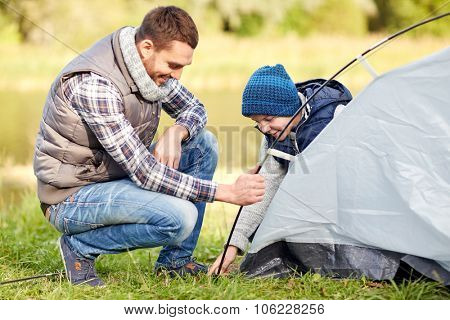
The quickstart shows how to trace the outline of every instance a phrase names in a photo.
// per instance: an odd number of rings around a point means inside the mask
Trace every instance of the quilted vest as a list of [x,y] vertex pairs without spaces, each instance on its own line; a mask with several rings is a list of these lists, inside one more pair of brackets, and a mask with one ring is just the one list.
[[139,92],[126,67],[119,44],[119,29],[99,41],[74,59],[62,70],[53,83],[46,100],[36,142],[33,165],[38,184],[38,196],[41,202],[49,204],[55,204],[62,201],[84,186],[92,183],[110,181],[128,176],[104,149],[88,126],[77,113],[73,111],[63,93],[62,86],[63,82],[75,74],[92,72],[110,80],[117,88],[121,94],[124,105],[124,114],[146,147],[150,146],[156,132],[159,122],[161,110],[161,101],[150,102],[143,99]]

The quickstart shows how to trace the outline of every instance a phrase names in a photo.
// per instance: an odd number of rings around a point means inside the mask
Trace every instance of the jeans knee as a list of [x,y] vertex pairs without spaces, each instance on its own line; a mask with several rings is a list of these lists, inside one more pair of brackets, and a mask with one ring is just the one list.
[[204,145],[204,149],[207,154],[208,159],[210,160],[211,166],[215,169],[217,165],[219,153],[218,144],[217,138],[215,136],[211,131],[204,129],[202,132],[202,144]]
[[198,212],[196,206],[192,202],[186,201],[186,203],[180,211],[175,223],[174,230],[174,236],[170,244],[173,245],[177,245],[184,241],[192,232],[196,224],[198,216]]

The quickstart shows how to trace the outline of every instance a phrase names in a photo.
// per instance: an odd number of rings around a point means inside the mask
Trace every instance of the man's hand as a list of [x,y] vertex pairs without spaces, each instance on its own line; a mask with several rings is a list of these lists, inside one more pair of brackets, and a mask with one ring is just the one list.
[[184,127],[179,125],[174,125],[168,128],[157,142],[153,150],[153,154],[157,160],[163,164],[175,169],[178,169],[181,156],[181,142],[189,136],[188,130]]
[[[231,264],[236,258],[238,250],[238,248],[230,245],[227,250],[220,274],[226,274],[229,272],[229,268]],[[208,275],[217,274],[221,259],[222,259],[223,253],[218,256],[216,260],[210,268],[209,267]]]
[[231,185],[219,184],[216,194],[215,200],[234,204],[243,206],[250,205],[263,200],[265,191],[265,184],[264,179],[260,174],[255,174],[257,167],[253,168],[249,174],[243,174],[239,176],[235,182]]

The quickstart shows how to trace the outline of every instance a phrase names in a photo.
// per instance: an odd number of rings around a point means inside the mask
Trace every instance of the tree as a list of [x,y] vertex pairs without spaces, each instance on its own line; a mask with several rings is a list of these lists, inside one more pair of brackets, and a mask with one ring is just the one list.
[[267,26],[274,25],[282,20],[287,9],[291,6],[294,1],[292,0],[281,1],[277,0],[266,0],[263,2],[260,0],[248,0],[244,1],[234,0],[211,0],[210,5],[219,13],[222,23],[222,30],[225,32],[233,32],[239,35],[248,36],[254,35],[262,31]]
[[[374,0],[378,10],[378,14],[371,19],[369,25],[370,30],[375,31],[385,31],[393,32],[429,17],[443,12],[447,8],[448,12],[448,1],[436,0]],[[413,31],[416,34],[420,34],[429,33],[442,36],[450,34],[450,24],[448,20],[450,18],[444,18]]]
[[52,24],[50,23],[50,19],[53,14],[52,10],[53,4],[57,2],[57,0],[9,0],[0,2],[0,6],[2,13],[10,19],[17,25],[17,29],[21,37],[23,42],[32,42],[41,43],[47,41],[49,38],[42,30],[52,33],[53,31]]

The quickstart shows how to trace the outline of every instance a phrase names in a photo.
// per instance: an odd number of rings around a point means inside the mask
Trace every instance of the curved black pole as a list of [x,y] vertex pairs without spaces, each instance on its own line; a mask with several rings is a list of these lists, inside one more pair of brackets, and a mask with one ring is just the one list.
[[20,282],[37,279],[40,278],[46,278],[58,275],[64,275],[65,273],[64,271],[60,271],[62,272],[44,274],[28,277],[17,279],[0,282],[0,285],[4,285],[9,284]]
[[[399,36],[415,28],[425,24],[442,18],[446,16],[450,15],[450,12],[447,12],[440,15],[435,16],[424,20],[399,31],[381,40],[373,45],[368,49],[352,60],[343,67],[324,83],[308,98],[306,100],[291,118],[276,139],[270,146],[269,149],[273,148],[287,129],[308,103],[314,96],[326,86],[329,82],[333,80],[340,74],[361,57],[363,57],[369,53],[382,45]],[[229,235],[216,275],[220,275],[225,257],[230,244],[231,239],[241,212],[244,206],[241,206],[238,212]],[[259,173],[262,166],[268,157],[270,155],[266,154],[264,158],[261,162],[255,174]]]

